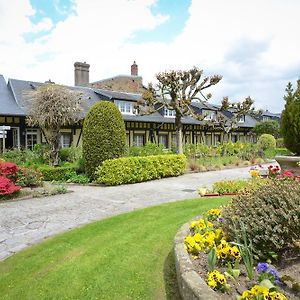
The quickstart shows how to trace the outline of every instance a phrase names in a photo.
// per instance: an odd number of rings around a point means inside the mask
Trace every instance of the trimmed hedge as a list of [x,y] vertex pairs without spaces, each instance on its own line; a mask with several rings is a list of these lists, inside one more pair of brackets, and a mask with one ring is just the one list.
[[96,183],[103,183],[107,185],[116,185],[130,183],[136,183],[165,177],[178,176],[184,173],[186,166],[186,159],[185,155],[177,155],[174,154],[170,155],[159,155],[143,157],[126,157],[115,159],[110,159],[103,162],[102,166],[98,167],[95,173]]
[[118,108],[114,103],[106,101],[102,101],[95,103],[89,111],[84,121],[83,130],[83,156],[86,174],[93,179],[96,168],[105,160],[121,157],[125,153],[126,139],[126,133],[125,124]]
[[72,174],[76,173],[77,169],[76,167],[72,166],[61,167],[43,166],[44,167],[39,167],[38,170],[43,174],[45,182],[46,181],[67,181],[72,175]]

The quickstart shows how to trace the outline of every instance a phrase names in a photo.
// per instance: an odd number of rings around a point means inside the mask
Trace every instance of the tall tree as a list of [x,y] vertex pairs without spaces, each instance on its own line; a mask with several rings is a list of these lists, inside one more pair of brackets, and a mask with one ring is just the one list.
[[45,84],[26,94],[26,100],[27,116],[26,120],[28,125],[40,127],[44,134],[50,146],[50,156],[49,164],[55,166],[59,164],[59,157],[58,155],[60,147],[60,131],[63,126],[73,125],[80,120],[80,112],[82,111],[81,104],[81,93],[79,93],[66,87],[54,84]]
[[[192,106],[192,101],[198,100],[203,101],[207,101],[211,96],[211,94],[204,95],[203,91],[217,84],[222,78],[222,76],[216,75],[209,77],[203,77],[203,71],[196,67],[186,71],[171,71],[159,73],[156,76],[158,82],[155,87],[150,83],[148,89],[143,95],[142,99],[137,102],[136,107],[140,115],[150,114],[164,108],[175,111],[176,145],[178,153],[183,153],[182,138],[182,128],[183,130],[182,118],[186,116],[190,116],[198,120],[214,125],[218,123],[228,127],[230,122],[234,122],[233,117],[229,122],[229,119],[219,114],[215,120],[205,120],[206,115],[202,114],[196,113]],[[233,113],[237,115],[246,112],[253,103],[254,102],[250,98],[242,103],[230,104],[228,98],[224,98],[222,107],[226,108],[231,107],[233,108]]]

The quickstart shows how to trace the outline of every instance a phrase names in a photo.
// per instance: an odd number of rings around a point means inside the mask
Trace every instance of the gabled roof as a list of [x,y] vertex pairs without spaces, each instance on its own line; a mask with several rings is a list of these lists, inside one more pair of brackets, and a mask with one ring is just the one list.
[[0,115],[10,115],[21,116],[25,116],[25,112],[20,108],[16,102],[12,92],[10,86],[6,84],[6,82],[3,76],[1,74],[0,76]]

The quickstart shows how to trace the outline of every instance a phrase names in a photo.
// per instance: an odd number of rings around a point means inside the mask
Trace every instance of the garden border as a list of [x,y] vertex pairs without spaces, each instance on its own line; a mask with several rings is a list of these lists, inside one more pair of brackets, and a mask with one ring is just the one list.
[[184,238],[191,233],[189,228],[190,222],[183,225],[179,230],[176,235],[174,239],[174,247],[175,261],[177,280],[180,293],[183,300],[221,300],[221,297],[217,293],[212,290],[195,270],[192,262],[189,255],[184,246]]

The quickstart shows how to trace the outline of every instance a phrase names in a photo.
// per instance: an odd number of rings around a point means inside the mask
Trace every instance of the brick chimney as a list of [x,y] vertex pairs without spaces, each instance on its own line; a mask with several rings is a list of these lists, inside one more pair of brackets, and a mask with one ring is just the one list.
[[138,76],[138,64],[137,66],[136,62],[135,60],[131,66],[131,76]]
[[90,65],[85,62],[84,63],[80,62],[75,62],[74,65],[75,86],[88,86],[89,84],[89,69]]

